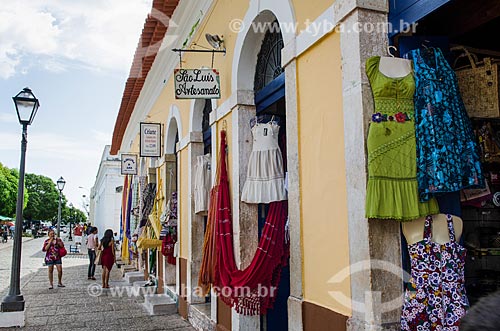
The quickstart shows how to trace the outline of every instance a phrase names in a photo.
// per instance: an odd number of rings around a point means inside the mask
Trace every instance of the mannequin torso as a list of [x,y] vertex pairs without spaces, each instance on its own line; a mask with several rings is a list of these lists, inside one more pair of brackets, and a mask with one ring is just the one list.
[[[436,215],[432,215],[432,241],[440,244],[444,244],[450,241],[446,214],[438,214]],[[403,233],[407,241],[408,245],[411,245],[422,240],[423,240],[425,219],[427,217],[422,217],[413,221],[403,223],[402,226]],[[455,233],[456,241],[459,242],[463,228],[463,223],[460,217],[452,215],[453,224]]]
[[400,78],[406,76],[412,72],[412,62],[409,60],[400,58],[392,57],[380,57],[379,67],[379,71],[384,75],[388,77],[395,78]]

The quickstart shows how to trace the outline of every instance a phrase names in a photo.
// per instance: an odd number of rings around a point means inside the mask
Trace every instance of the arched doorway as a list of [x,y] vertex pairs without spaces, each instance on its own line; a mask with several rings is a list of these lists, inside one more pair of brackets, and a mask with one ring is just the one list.
[[[188,204],[189,242],[188,254],[189,258],[187,271],[188,275],[187,283],[189,288],[194,288],[198,285],[198,280],[203,254],[203,244],[207,221],[209,192],[211,188],[211,137],[210,114],[212,110],[212,99],[197,99],[192,102],[189,137],[190,137],[187,148],[190,180],[188,196],[189,200]],[[210,314],[205,313],[211,311],[211,298],[210,294],[205,297],[200,297],[195,294],[193,290],[189,292],[187,297],[190,313],[198,315],[203,314],[205,318],[211,318]]]
[[[260,123],[265,123],[271,121],[277,122],[280,126],[278,141],[283,157],[285,174],[287,170],[286,141],[286,117],[285,94],[285,77],[281,62],[281,51],[283,47],[283,37],[281,33],[278,21],[274,20],[270,25],[263,38],[257,58],[257,64],[255,69],[254,82],[254,86],[256,113],[256,121]],[[288,316],[287,301],[290,294],[290,269],[288,264],[281,270],[281,277],[273,309],[269,310],[266,315],[261,316],[261,330],[288,330]],[[268,214],[269,204],[259,204],[258,209],[258,226],[259,240]]]
[[[302,325],[302,257],[301,242],[299,172],[296,79],[296,63],[294,59],[288,59],[286,63],[281,61],[281,53],[283,46],[294,42],[295,33],[289,29],[279,30],[279,23],[295,22],[293,7],[287,0],[264,0],[251,4],[244,18],[244,30],[240,32],[236,41],[234,52],[232,83],[233,94],[237,95],[237,113],[233,112],[233,123],[238,122],[238,128],[233,128],[234,154],[239,154],[239,160],[232,165],[240,169],[239,177],[233,178],[233,190],[236,194],[244,183],[238,178],[246,178],[245,156],[250,154],[251,144],[245,143],[252,140],[249,122],[258,115],[281,115],[280,126],[284,135],[284,147],[286,154],[284,161],[288,167],[288,187],[290,235],[290,270],[284,270],[283,278],[289,283],[279,287],[288,289],[279,291],[282,296],[274,312],[282,314],[278,323],[273,325],[273,317],[269,314],[260,322],[240,316],[239,321],[239,329],[254,329],[254,325],[260,325],[261,330],[287,330],[290,324],[295,330]],[[235,224],[237,236],[235,240],[239,241],[239,252],[235,252],[240,258],[240,267],[244,268],[249,256],[253,256],[256,246],[255,238],[259,236],[258,218],[262,224],[266,211],[265,205],[258,207],[237,203],[232,205],[235,213],[239,214],[239,224]],[[265,31],[250,29],[256,25],[268,27]],[[294,313],[287,317],[288,306]],[[254,102],[252,106],[248,101],[251,95]],[[240,100],[239,95],[246,97]],[[255,226],[247,226],[249,222]]]
[[[176,238],[179,231],[179,226],[177,222],[177,215],[178,169],[179,165],[178,158],[178,144],[181,131],[180,113],[177,107],[172,106],[169,115],[166,126],[165,155],[165,167],[161,175],[164,179],[162,188],[165,193],[165,198],[168,202],[167,203],[171,210],[169,224],[170,228],[169,232],[174,231]],[[171,257],[166,257],[162,259],[163,261],[163,279],[166,293],[173,297],[182,295],[179,291],[180,286],[179,281],[179,258],[175,259]]]

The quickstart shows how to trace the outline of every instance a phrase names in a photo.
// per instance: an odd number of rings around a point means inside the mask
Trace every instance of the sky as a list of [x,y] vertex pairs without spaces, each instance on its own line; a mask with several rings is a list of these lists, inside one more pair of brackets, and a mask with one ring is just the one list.
[[25,87],[29,87],[41,103],[32,125],[28,126],[28,141],[26,159],[26,172],[47,176],[55,182],[61,176],[67,181],[63,193],[74,206],[83,210],[84,195],[89,196],[89,190],[94,184],[105,144],[110,144],[125,84],[145,20],[150,9],[152,0],[0,0],[0,163],[10,168],[19,168],[22,126],[18,122],[12,97]]

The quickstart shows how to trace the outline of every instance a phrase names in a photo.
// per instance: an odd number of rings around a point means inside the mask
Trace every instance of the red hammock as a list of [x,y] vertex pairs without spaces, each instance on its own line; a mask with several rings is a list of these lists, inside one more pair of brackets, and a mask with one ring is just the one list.
[[[280,279],[282,267],[286,265],[289,257],[289,247],[285,240],[285,228],[288,207],[286,201],[272,202],[269,206],[269,211],[256,253],[250,265],[244,270],[237,270],[234,256],[229,187],[226,164],[226,132],[222,131],[217,181],[212,193],[213,200],[210,207],[215,209],[207,225],[202,266],[200,273],[200,285],[206,285],[207,280],[213,284],[215,292],[219,295],[222,301],[234,308],[240,314],[251,315],[264,314],[272,307],[277,295],[277,289]],[[210,266],[205,264],[211,261],[215,262],[215,269],[210,270]],[[215,248],[215,253],[211,250],[210,247]]]

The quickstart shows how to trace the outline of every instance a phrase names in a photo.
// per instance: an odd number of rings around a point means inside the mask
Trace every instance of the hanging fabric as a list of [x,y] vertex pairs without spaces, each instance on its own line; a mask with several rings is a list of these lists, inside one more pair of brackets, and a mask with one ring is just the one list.
[[267,123],[256,123],[252,128],[253,144],[252,151],[250,155],[247,170],[247,177],[241,195],[241,200],[247,203],[270,203],[270,202],[287,200],[287,195],[285,190],[284,179],[285,178],[284,171],[282,154],[279,145],[279,135],[280,127],[274,120]]
[[250,265],[245,270],[238,270],[235,263],[233,242],[229,187],[226,163],[226,131],[221,131],[221,137],[220,156],[217,171],[216,185],[212,189],[208,221],[204,244],[204,251],[199,280],[199,284],[207,294],[211,283],[222,301],[234,308],[240,314],[251,315],[264,314],[272,307],[277,294],[277,289],[280,279],[282,267],[288,263],[289,248],[285,241],[285,227],[287,216],[287,201],[271,202],[268,215],[256,253]]
[[201,155],[197,157],[197,163],[195,167],[194,197],[194,203],[195,213],[202,215],[206,215],[208,211],[209,203],[209,195],[211,182],[210,161],[210,153],[205,155]]
[[[219,171],[217,168],[215,183],[210,192],[209,209],[203,247],[203,253],[199,276],[198,285],[201,290],[199,296],[203,297],[207,295],[211,287],[211,284],[215,284],[215,266],[217,262],[216,255],[216,238],[215,240],[216,226],[217,199],[219,184]],[[218,168],[220,163],[219,161]]]
[[122,259],[125,263],[128,263],[130,258],[129,249],[128,244],[129,246],[130,230],[130,216],[131,194],[131,182],[132,177],[127,175],[124,180],[124,183],[122,199],[122,245],[121,249]]
[[417,49],[411,51],[415,73],[416,91],[414,99],[417,155],[417,177],[420,196],[421,201],[426,201],[440,193],[454,192],[468,188],[484,188],[485,185],[478,148],[472,125],[464,106],[459,90],[455,73],[439,48],[429,48],[425,50]]

